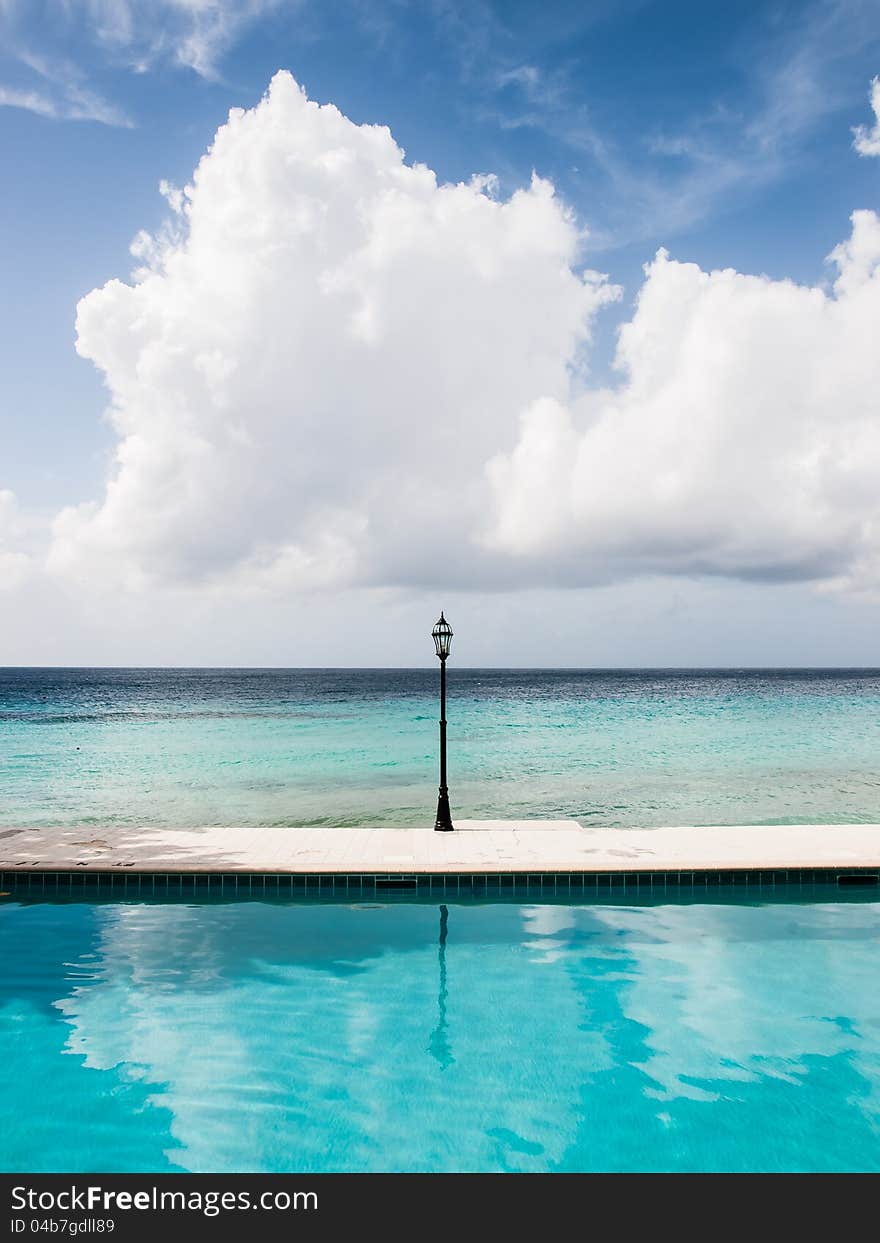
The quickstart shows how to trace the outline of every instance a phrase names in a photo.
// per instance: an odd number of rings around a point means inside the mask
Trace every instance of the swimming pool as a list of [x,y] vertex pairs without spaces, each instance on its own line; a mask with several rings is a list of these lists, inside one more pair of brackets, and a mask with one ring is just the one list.
[[289,901],[0,901],[0,1169],[7,1171],[800,1171],[880,1169],[880,904],[875,893],[770,901],[739,891],[728,899],[584,903],[367,901],[356,903]]

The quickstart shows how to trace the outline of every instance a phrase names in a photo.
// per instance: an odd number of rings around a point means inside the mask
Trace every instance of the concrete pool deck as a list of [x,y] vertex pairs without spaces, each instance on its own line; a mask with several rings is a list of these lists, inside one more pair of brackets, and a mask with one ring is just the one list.
[[636,879],[659,874],[701,877],[740,873],[880,872],[880,824],[670,827],[645,829],[587,828],[574,821],[459,821],[453,833],[435,833],[432,828],[372,827],[213,827],[178,829],[141,826],[106,828],[0,828],[0,871],[6,884],[24,873],[139,875],[321,877],[539,877],[543,875],[613,876]]

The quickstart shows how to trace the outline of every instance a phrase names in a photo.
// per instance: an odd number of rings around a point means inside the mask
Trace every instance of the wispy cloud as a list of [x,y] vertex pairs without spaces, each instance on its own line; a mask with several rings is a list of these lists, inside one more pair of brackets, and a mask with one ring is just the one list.
[[[95,39],[109,51],[138,71],[145,71],[158,61],[167,60],[189,69],[206,78],[217,78],[222,58],[246,28],[282,6],[295,7],[295,0],[86,0],[87,21]],[[69,0],[58,0],[63,8],[70,10]]]
[[860,125],[853,130],[854,136],[853,146],[860,155],[867,156],[880,156],[880,77],[876,77],[872,80],[871,89],[871,104],[875,117],[874,125],[870,129],[864,125]]
[[113,126],[131,127],[132,123],[120,110],[92,92],[80,89],[63,90],[55,100],[47,93],[31,89],[21,89],[0,84],[0,106],[19,108],[51,119],[93,121]]
[[0,84],[0,106],[20,108],[54,120],[92,121],[112,126],[130,127],[133,123],[124,112],[86,84],[82,72],[71,62],[65,59],[51,60],[21,48],[17,58],[38,80],[38,86],[19,86]]
[[649,195],[668,208],[660,214],[675,226],[686,227],[707,214],[735,187],[740,194],[751,193],[779,179],[802,158],[807,144],[824,119],[842,111],[853,101],[853,57],[880,43],[875,8],[858,0],[818,0],[804,9],[796,26],[781,21],[760,30],[739,49],[738,58],[742,73],[741,99],[719,98],[705,116],[697,116],[682,132],[665,138],[655,134],[650,140],[655,152],[685,159],[685,168],[676,178],[665,179],[662,171],[648,182]]
[[113,126],[128,126],[133,124],[124,111],[94,88],[89,80],[109,66],[142,73],[163,62],[191,71],[206,79],[218,79],[223,58],[247,28],[281,8],[298,9],[306,0],[0,0],[0,47],[15,64],[15,75],[25,71],[24,81],[8,80],[0,86],[0,106],[21,108],[51,119],[93,121]]
[[58,114],[55,103],[46,95],[34,90],[24,90],[0,85],[0,106],[19,108],[50,118],[57,118]]
[[[457,0],[434,0],[448,38],[460,45],[461,78],[483,98],[477,114],[503,130],[531,128],[543,134],[589,176],[594,248],[673,236],[705,219],[737,193],[741,197],[775,182],[802,158],[811,137],[823,120],[853,104],[853,61],[880,41],[875,5],[859,0],[817,0],[799,9],[796,24],[770,8],[729,53],[729,66],[737,85],[708,102],[701,96],[701,111],[682,118],[673,130],[648,120],[640,134],[615,132],[613,117],[602,116],[577,73],[577,66],[554,55],[548,70],[539,37],[532,38],[526,57],[523,33],[513,31],[485,4],[462,7]],[[880,120],[874,130],[859,128],[857,140],[880,151]],[[592,25],[610,15],[591,10],[584,20]],[[650,116],[650,98],[645,99],[645,111]]]

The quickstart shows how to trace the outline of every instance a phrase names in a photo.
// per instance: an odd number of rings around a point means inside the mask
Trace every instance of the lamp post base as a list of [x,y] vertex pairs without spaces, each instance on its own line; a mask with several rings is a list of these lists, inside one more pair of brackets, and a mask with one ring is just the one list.
[[435,831],[448,832],[453,830],[447,787],[441,786],[440,788],[435,825],[434,827]]

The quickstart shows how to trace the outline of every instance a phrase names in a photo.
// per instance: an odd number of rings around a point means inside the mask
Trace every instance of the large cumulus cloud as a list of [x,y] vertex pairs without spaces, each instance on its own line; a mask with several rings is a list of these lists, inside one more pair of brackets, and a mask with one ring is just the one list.
[[50,562],[56,570],[141,585],[168,583],[280,588],[368,584],[472,586],[581,585],[653,573],[874,585],[880,568],[878,381],[880,377],[880,222],[872,211],[855,212],[851,236],[833,252],[834,285],[813,287],[677,262],[661,251],[648,269],[633,315],[620,331],[615,388],[590,390],[585,364],[594,315],[619,291],[580,265],[584,236],[575,219],[541,178],[502,201],[490,176],[448,186],[422,165],[408,163],[386,128],[352,123],[335,108],[311,103],[289,74],[279,73],[256,109],[232,112],[184,192],[166,186],[172,221],[158,236],[136,239],[140,268],[131,284],[113,280],[79,304],[78,347],[105,375],[119,447],[103,499],[63,511],[56,520]]
[[487,468],[496,503],[487,539],[494,546],[546,570],[550,559],[560,575],[582,580],[592,575],[651,572],[726,575],[745,578],[842,580],[856,586],[874,583],[880,563],[880,347],[880,221],[872,211],[855,212],[851,237],[831,254],[838,274],[831,290],[725,271],[705,272],[693,264],[674,262],[662,250],[648,269],[633,319],[622,328],[616,362],[624,378],[615,392],[588,394],[566,406],[550,399],[536,402],[525,412],[516,449],[496,457]]
[[66,511],[56,520],[55,566],[115,565],[132,581],[175,579],[192,582],[223,574],[279,584],[417,581],[438,558],[462,577],[481,552],[472,539],[485,504],[484,462],[510,439],[518,410],[540,396],[566,397],[570,366],[588,337],[591,314],[614,293],[598,276],[573,271],[581,238],[573,218],[540,178],[504,202],[496,200],[491,178],[443,186],[426,166],[408,164],[386,128],[353,124],[334,107],[311,103],[288,73],[279,73],[258,108],[232,113],[184,193],[166,190],[178,222],[158,238],[139,237],[136,248],[144,264],[134,285],[113,281],[82,300],[78,316],[78,350],[102,369],[112,396],[111,417],[120,437],[115,468],[103,502]]

